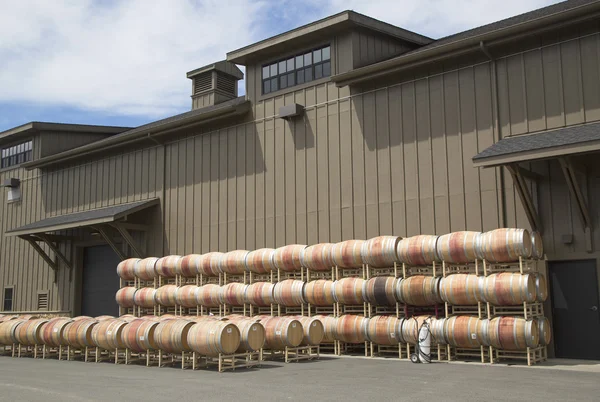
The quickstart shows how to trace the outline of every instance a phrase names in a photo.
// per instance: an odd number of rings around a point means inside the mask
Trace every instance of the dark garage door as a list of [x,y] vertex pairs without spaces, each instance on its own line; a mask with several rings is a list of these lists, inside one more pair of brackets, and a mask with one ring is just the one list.
[[115,299],[115,294],[118,290],[120,284],[118,276],[116,272],[116,266],[120,261],[118,257],[109,246],[93,246],[84,249],[83,273],[82,278],[82,307],[81,314],[88,316],[110,315],[117,316],[119,311]]

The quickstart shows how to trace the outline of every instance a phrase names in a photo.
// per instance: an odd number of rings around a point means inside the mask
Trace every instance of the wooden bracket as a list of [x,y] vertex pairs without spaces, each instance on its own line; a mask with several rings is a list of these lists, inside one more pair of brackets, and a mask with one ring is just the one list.
[[50,267],[54,272],[54,281],[56,284],[58,277],[57,279],[58,271],[58,263],[55,256],[54,261],[37,243],[37,239],[30,235],[21,235],[19,237],[27,241],[34,249],[44,260]]
[[584,166],[573,162],[571,158],[564,157],[560,157],[559,160],[571,197],[575,200],[581,221],[584,228],[586,243],[586,249],[589,253],[593,251],[591,235],[592,227],[592,221],[586,198],[578,180],[577,173],[583,174],[586,180],[587,178],[587,173]]
[[[506,166],[511,175],[517,191],[525,210],[529,222],[533,230],[539,232],[540,234],[544,231],[530,191],[524,178],[524,170],[516,164],[510,164]],[[529,173],[536,174],[532,172],[526,171],[529,177]]]
[[68,267],[69,271],[69,279],[71,282],[72,278],[73,266],[71,261],[67,259],[64,255],[60,250],[57,245],[54,244],[52,240],[47,234],[43,233],[38,234],[34,235],[46,243],[48,246],[63,263]]
[[120,223],[115,222],[108,224],[116,229],[117,229],[125,241],[131,248],[138,258],[143,258],[143,253],[133,238],[124,226]]
[[127,258],[120,248],[116,245],[112,238],[109,235],[103,226],[99,225],[97,226],[92,226],[92,228],[96,229],[100,234],[103,238],[113,250],[118,255],[121,260],[125,260]]

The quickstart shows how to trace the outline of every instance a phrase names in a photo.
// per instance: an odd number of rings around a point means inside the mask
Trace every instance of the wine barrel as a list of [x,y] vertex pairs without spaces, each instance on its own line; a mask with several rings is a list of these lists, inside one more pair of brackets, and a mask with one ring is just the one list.
[[130,258],[122,261],[117,265],[117,273],[120,278],[124,280],[134,280],[136,276],[135,273],[135,268],[141,259],[137,258]]
[[171,314],[165,314],[158,317],[155,317],[154,321],[164,321],[174,319],[181,319],[182,317],[183,316],[178,316]]
[[335,341],[335,331],[337,323],[337,319],[332,315],[316,315],[313,317],[319,319],[322,323],[324,327],[324,336],[322,342],[330,343]]
[[132,287],[125,287],[118,290],[115,297],[118,305],[125,308],[134,307],[134,296],[138,288]]
[[150,308],[154,307],[156,304],[155,295],[156,297],[156,289],[148,287],[146,287],[137,290],[134,295],[134,304],[139,307]]
[[235,275],[239,275],[244,273],[246,269],[246,258],[250,251],[244,250],[234,250],[226,253],[222,255],[219,260],[219,270],[224,273]]
[[171,255],[159,258],[156,262],[155,268],[157,275],[167,278],[173,278],[177,275],[178,271],[177,267],[182,257],[178,255]]
[[337,318],[334,336],[336,340],[346,343],[362,343],[367,341],[367,329],[370,319],[359,315],[343,315]]
[[48,321],[41,329],[40,334],[41,341],[44,345],[52,347],[57,347],[62,345],[67,346],[64,337],[64,331],[67,325],[73,322],[70,318],[58,317]]
[[292,244],[294,245],[287,245],[276,249],[273,255],[273,262],[275,267],[283,271],[289,271],[287,272],[297,271],[301,270],[302,266],[300,257],[301,257],[303,250],[308,246],[304,245]]
[[532,233],[531,231],[531,246],[532,250],[531,257],[534,259],[540,260],[543,259],[544,253],[543,240],[539,232],[537,232],[533,231]]
[[256,316],[265,329],[265,343],[264,348],[272,350],[283,350],[287,347],[298,347],[302,342],[304,335],[302,324],[297,320],[286,317],[275,317],[264,315]]
[[205,284],[207,285],[200,286],[196,294],[196,301],[198,305],[211,308],[220,306],[221,302],[220,296],[222,291],[220,286],[215,284]]
[[479,232],[467,231],[459,231],[440,236],[437,241],[437,252],[438,258],[448,263],[463,264],[473,262],[477,259],[477,245],[481,235],[483,235]]
[[155,267],[158,260],[158,258],[154,257],[148,257],[150,258],[145,258],[141,260],[136,264],[134,268],[134,272],[136,277],[142,280],[153,280],[157,275]]
[[376,277],[372,278],[367,281],[364,296],[365,300],[373,305],[380,306],[395,306],[396,304],[395,292],[397,287],[397,283],[401,280],[394,277],[388,276]]
[[123,328],[121,333],[122,341],[126,348],[136,352],[145,352],[149,350],[156,350],[157,346],[154,340],[154,334],[156,329],[159,324],[157,321],[150,320],[136,319],[126,324]]
[[371,238],[363,243],[361,251],[362,260],[367,264],[373,267],[389,267],[393,266],[395,262],[398,262],[397,249],[398,244],[402,237],[392,236],[377,236],[379,237]]
[[396,291],[396,298],[402,303],[413,306],[431,306],[442,302],[439,292],[440,277],[435,277],[418,275],[416,276],[412,276],[397,282]]
[[483,321],[474,316],[454,316],[445,320],[445,337],[449,345],[461,348],[478,348],[483,344],[481,338]]
[[100,322],[92,328],[92,340],[94,345],[102,349],[109,350],[125,348],[125,344],[123,343],[121,334],[123,329],[127,322],[119,319],[107,319]]
[[92,319],[96,320],[93,317],[89,316],[76,316],[78,317],[73,317],[72,319],[73,321],[84,320],[88,320]]
[[418,344],[419,335],[419,331],[426,321],[431,323],[431,317],[427,316],[414,316],[409,318],[403,319],[401,321],[401,338],[407,343],[414,345]]
[[301,265],[306,268],[315,271],[330,271],[334,265],[332,250],[333,250],[334,244],[330,243],[319,243],[321,244],[312,245],[304,248],[300,256]]
[[236,325],[224,321],[210,320],[203,320],[195,323],[190,329],[187,336],[187,340],[190,348],[201,355],[213,357],[222,354],[229,355],[234,353],[239,348],[241,336],[240,331]]
[[102,321],[106,320],[115,319],[115,317],[114,316],[106,315],[101,315],[94,318],[98,321]]
[[357,268],[363,266],[363,259],[361,254],[363,246],[365,242],[364,240],[347,240],[334,244],[331,252],[334,264],[340,268]]
[[13,319],[7,320],[0,322],[0,345],[11,345],[17,342],[15,338],[15,332],[18,326],[25,322],[27,320],[17,319]]
[[232,306],[243,306],[245,302],[245,296],[246,290],[248,286],[241,283],[230,283],[225,285],[220,288],[219,299],[222,304],[226,304]]
[[274,256],[275,250],[271,248],[262,248],[260,249],[251,251],[246,255],[245,266],[246,270],[254,273],[263,274],[271,272],[277,269],[274,263]]
[[535,301],[539,302],[543,302],[547,300],[548,294],[547,282],[544,275],[539,273],[535,273],[531,275],[533,275],[536,289],[536,294]]
[[445,334],[445,327],[446,319],[442,318],[438,319],[432,318],[430,321],[429,325],[431,337],[431,344],[448,344]]
[[524,318],[508,316],[502,316],[490,319],[487,329],[487,337],[491,346],[504,350],[525,350],[529,347],[537,347],[539,344],[539,333],[538,322],[535,320],[525,320]]
[[198,261],[202,256],[198,254],[190,254],[181,257],[177,262],[175,269],[176,274],[188,278],[193,278],[200,273],[197,265]]
[[192,308],[198,305],[197,297],[200,287],[193,285],[185,285],[178,288],[175,297],[175,301],[177,305],[187,308]]
[[483,233],[478,241],[477,252],[479,258],[498,263],[519,261],[519,257],[530,258],[532,254],[532,249],[531,236],[526,229],[520,229],[502,228]]
[[549,320],[545,317],[536,318],[539,334],[538,339],[539,337],[539,346],[546,346],[550,344],[551,340],[552,333],[550,324]]
[[11,320],[15,320],[16,319],[20,317],[16,315],[0,315],[0,323]]
[[266,337],[264,326],[259,321],[256,317],[252,318],[238,315],[228,315],[226,318],[237,326],[240,332],[240,345],[236,351],[241,353],[246,352],[254,352],[260,350],[264,345]]
[[127,314],[120,316],[119,319],[124,321],[126,322],[130,322],[138,318],[131,314]]
[[369,319],[366,332],[367,338],[372,343],[380,345],[396,345],[401,341],[399,333],[401,333],[400,320],[394,316],[374,316]]
[[320,279],[305,283],[304,289],[304,300],[309,304],[315,306],[332,306],[335,302],[333,294],[334,281],[328,280],[324,280]]
[[19,319],[26,320],[31,320],[41,318],[43,318],[38,315],[32,314],[27,314],[23,315],[19,315]]
[[195,323],[191,321],[183,319],[171,319],[169,320],[161,321],[156,328],[154,334],[154,340],[158,349],[165,352],[172,353],[180,353],[186,351],[191,351],[188,342],[188,332]]
[[16,343],[26,346],[42,345],[42,342],[41,334],[43,326],[50,320],[42,318],[27,320],[25,321],[15,328],[14,337]]
[[536,294],[535,279],[533,275],[516,273],[502,272],[503,273],[493,274],[485,277],[483,288],[483,296],[486,301],[494,305],[504,306],[509,305],[519,305],[525,302],[533,302],[536,298]]
[[159,305],[167,307],[172,307],[176,305],[176,295],[178,290],[178,286],[174,285],[165,285],[156,289],[155,298],[156,301]]
[[333,293],[334,300],[338,303],[346,305],[355,305],[364,303],[365,299],[364,297],[366,290],[366,281],[360,278],[353,277],[349,277],[338,280],[334,282]]
[[304,302],[303,296],[305,283],[301,280],[287,279],[275,284],[273,291],[273,297],[276,304],[288,307],[301,306]]
[[71,347],[79,349],[94,346],[92,335],[93,327],[98,324],[97,320],[90,318],[86,319],[82,319],[74,320],[65,327],[63,334],[66,344]]
[[303,331],[303,339],[301,345],[310,346],[314,346],[318,345],[323,341],[325,333],[324,325],[319,319],[315,317],[299,316],[293,316],[289,317],[297,320],[301,323]]
[[437,246],[438,236],[430,235],[418,235],[400,240],[397,247],[397,254],[399,262],[402,263],[413,266],[423,266],[430,265],[434,262],[439,262],[441,261],[437,253]]
[[454,274],[441,278],[441,280],[439,289],[441,298],[443,301],[453,305],[461,306],[466,305],[476,305],[480,302],[484,301],[483,292],[484,282],[484,278],[473,274]]
[[210,252],[199,256],[195,261],[198,273],[208,276],[218,276],[221,272],[219,268],[220,259],[223,253],[219,252]]
[[265,307],[270,306],[274,303],[274,291],[275,285],[269,282],[257,282],[250,285],[246,288],[245,295],[245,303],[255,306]]

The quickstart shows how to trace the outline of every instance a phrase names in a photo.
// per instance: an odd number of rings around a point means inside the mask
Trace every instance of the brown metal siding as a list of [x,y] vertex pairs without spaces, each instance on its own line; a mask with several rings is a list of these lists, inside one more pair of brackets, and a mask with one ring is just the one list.
[[43,157],[55,154],[63,151],[81,146],[108,137],[104,134],[86,133],[60,132],[44,132],[37,136],[37,144],[39,148],[39,153],[36,157]]
[[370,31],[362,30],[357,30],[352,33],[352,57],[354,69],[378,62],[406,52],[414,48],[406,43],[386,36],[377,34]]

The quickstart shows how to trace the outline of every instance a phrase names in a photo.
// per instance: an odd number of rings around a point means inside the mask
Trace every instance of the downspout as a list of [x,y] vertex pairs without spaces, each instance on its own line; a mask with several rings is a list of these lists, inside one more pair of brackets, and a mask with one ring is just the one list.
[[147,137],[148,139],[156,143],[157,145],[162,146],[163,152],[163,174],[162,193],[161,208],[162,212],[161,233],[161,256],[164,256],[166,251],[165,248],[165,231],[166,209],[165,201],[166,199],[166,147],[166,143],[162,142],[162,143],[155,138],[148,132]]
[[[499,142],[502,138],[502,133],[499,121],[499,101],[498,88],[497,65],[497,61],[491,54],[483,41],[479,41],[479,47],[482,52],[491,62],[492,86],[493,95],[492,95],[494,106],[493,106],[495,115],[494,124],[494,130],[496,134],[495,143]],[[505,190],[505,173],[503,167],[501,166],[497,168],[499,173],[500,187],[499,195],[500,213],[499,219],[502,227],[507,227],[506,201],[504,192]]]

